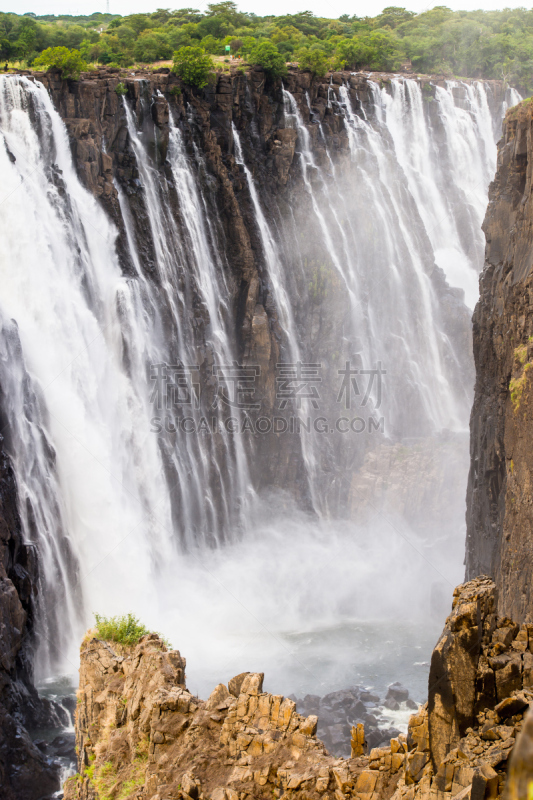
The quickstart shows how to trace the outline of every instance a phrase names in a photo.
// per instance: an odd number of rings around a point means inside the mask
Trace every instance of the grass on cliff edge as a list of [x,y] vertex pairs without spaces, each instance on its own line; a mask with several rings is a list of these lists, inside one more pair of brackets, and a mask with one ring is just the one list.
[[[96,629],[99,637],[105,640],[119,643],[125,645],[134,645],[138,643],[143,636],[152,632],[145,626],[131,613],[120,616],[108,617],[95,613]],[[171,648],[170,642],[159,634],[157,634],[168,648]]]

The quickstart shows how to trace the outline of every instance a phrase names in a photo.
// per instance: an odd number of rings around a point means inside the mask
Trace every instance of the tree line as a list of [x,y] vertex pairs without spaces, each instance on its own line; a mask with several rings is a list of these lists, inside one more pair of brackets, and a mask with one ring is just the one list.
[[208,5],[205,14],[191,7],[176,10],[160,9],[152,13],[123,16],[98,13],[87,16],[65,16],[0,13],[0,59],[23,62],[28,66],[43,63],[42,52],[57,47],[78,50],[82,62],[124,67],[170,59],[179,51],[186,59],[193,49],[196,58],[206,54],[211,56],[238,55],[250,63],[261,63],[274,75],[283,73],[286,62],[295,62],[321,76],[329,69],[396,71],[409,59],[415,71],[456,77],[502,79],[528,93],[533,92],[533,11],[523,8],[498,11],[453,11],[441,5],[418,15],[401,7],[388,7],[375,17],[342,16],[336,19],[315,16],[309,11],[283,16],[262,16],[241,12],[231,0]]

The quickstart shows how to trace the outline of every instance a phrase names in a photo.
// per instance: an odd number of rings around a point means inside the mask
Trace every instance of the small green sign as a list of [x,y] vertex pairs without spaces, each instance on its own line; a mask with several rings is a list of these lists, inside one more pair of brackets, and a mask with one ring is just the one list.
[[230,45],[226,45],[225,48],[226,52],[229,52],[231,48]]

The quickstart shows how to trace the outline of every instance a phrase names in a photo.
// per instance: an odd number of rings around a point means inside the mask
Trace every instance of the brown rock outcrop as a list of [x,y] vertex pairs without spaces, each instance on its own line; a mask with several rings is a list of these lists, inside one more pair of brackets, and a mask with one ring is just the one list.
[[448,618],[443,633],[432,654],[429,682],[429,731],[433,766],[438,767],[452,748],[456,746],[468,727],[473,723],[476,704],[476,681],[483,639],[488,641],[496,624],[494,583],[488,579],[479,579],[455,590],[452,612]]
[[[329,755],[315,735],[317,718],[297,715],[294,701],[262,691],[263,674],[244,673],[229,681],[230,690],[222,684],[216,687],[207,702],[198,699],[185,688],[184,675],[185,662],[178,652],[169,652],[157,635],[148,635],[135,648],[124,648],[89,637],[82,646],[76,727],[80,774],[66,783],[65,800],[99,800],[111,796],[150,798],[154,800],[186,799],[237,800],[244,797],[257,798],[287,797],[316,798],[329,796],[378,798],[392,795],[407,748],[405,737],[393,741],[394,757],[373,750],[369,758],[362,756],[345,761]],[[362,731],[354,729],[354,741],[359,750]]]
[[518,736],[524,726],[524,716],[533,700],[533,688],[530,669],[530,626],[514,624],[510,619],[496,615],[497,594],[494,582],[482,576],[455,589],[452,612],[448,617],[444,631],[433,653],[428,688],[428,705],[410,720],[408,740],[409,751],[403,775],[393,799],[424,800],[481,800],[503,796],[505,787],[507,764]]
[[524,720],[524,724],[521,732],[517,740],[510,762],[506,792],[505,796],[506,800],[520,800],[523,798],[529,798],[533,785],[533,710],[530,710]]
[[519,622],[532,619],[533,607],[533,507],[531,503],[531,473],[533,469],[533,449],[531,445],[532,384],[530,367],[533,362],[532,266],[533,240],[533,109],[528,100],[506,113],[503,138],[499,148],[497,175],[490,189],[490,201],[484,225],[487,240],[485,269],[480,279],[480,299],[474,314],[474,351],[476,366],[475,398],[471,418],[471,462],[467,501],[467,578],[483,572],[494,577],[498,590],[498,612]]
[[[363,726],[352,730],[352,759],[337,759],[330,755],[316,736],[317,717],[299,715],[292,700],[262,692],[263,674],[243,673],[225,685],[219,684],[205,703],[185,689],[185,661],[178,652],[169,652],[156,634],[144,637],[136,647],[126,648],[87,637],[82,647],[76,724],[79,774],[67,782],[65,800],[103,800],[108,797],[137,798],[144,800],[243,800],[286,796],[303,800],[349,799],[360,800],[481,800],[503,796],[508,758],[524,725],[524,716],[533,697],[529,627],[495,616],[495,583],[482,577],[456,588],[452,611],[433,657],[428,703],[410,718],[408,735],[392,739],[388,747],[375,748],[365,755]],[[512,762],[519,765],[528,747],[526,739]],[[516,675],[506,667],[516,664]]]

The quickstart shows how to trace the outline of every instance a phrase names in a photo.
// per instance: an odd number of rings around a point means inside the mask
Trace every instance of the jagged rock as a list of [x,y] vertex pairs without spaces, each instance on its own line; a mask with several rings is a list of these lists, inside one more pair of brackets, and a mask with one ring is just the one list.
[[366,744],[365,738],[364,725],[359,722],[356,726],[352,727],[351,746],[351,757],[354,758],[364,755]]
[[240,693],[242,685],[244,680],[249,674],[248,672],[244,672],[232,678],[228,683],[228,687],[229,691],[234,697],[238,697]]
[[[82,646],[76,724],[79,776],[66,782],[65,799],[98,800],[113,787],[115,793],[133,784],[146,800],[170,798],[209,798],[216,800],[239,800],[243,793],[254,799],[288,792],[291,797],[307,797],[310,791],[322,796],[329,791],[337,797],[354,797],[354,785],[373,786],[373,800],[391,793],[399,777],[406,750],[405,737],[396,740],[393,764],[391,751],[373,751],[367,759],[362,754],[346,761],[330,756],[316,736],[317,717],[313,715],[304,718],[296,712],[294,700],[262,692],[262,673],[244,673],[228,683],[238,695],[233,695],[221,684],[215,688],[207,702],[194,698],[185,687],[184,676],[185,662],[179,653],[168,651],[161,640],[153,636],[145,636],[135,648],[117,647],[89,636]],[[364,744],[364,728],[360,724],[355,731],[355,744],[361,749]],[[367,768],[378,770],[370,779],[363,776]]]
[[206,710],[214,710],[224,703],[227,708],[229,698],[232,696],[224,684],[219,684],[213,691],[210,696],[206,704]]
[[472,725],[475,710],[477,670],[483,638],[489,637],[496,626],[496,607],[495,586],[490,579],[481,577],[463,585],[454,590],[453,608],[440,639],[432,655],[429,680],[428,708],[429,712],[429,735],[433,764],[435,768],[458,743],[468,727]]
[[506,698],[499,703],[495,708],[496,713],[503,719],[510,717],[523,712],[528,706],[530,701],[529,697],[521,693],[517,693],[512,696]]
[[[284,795],[293,800],[425,800],[485,800],[502,797],[507,763],[517,740],[523,744],[513,758],[515,782],[528,766],[532,722],[527,722],[524,739],[524,715],[533,699],[533,690],[523,686],[499,702],[493,694],[488,705],[481,707],[479,664],[484,671],[490,654],[523,658],[529,653],[512,647],[522,629],[495,615],[495,585],[483,576],[455,589],[453,608],[435,651],[442,681],[429,687],[429,702],[410,717],[408,733],[388,737],[379,729],[366,736],[364,726],[331,725],[329,735],[352,746],[350,759],[332,757],[316,735],[317,715],[300,716],[294,700],[262,691],[263,673],[243,673],[229,682],[232,692],[220,683],[206,702],[192,696],[185,687],[185,661],[178,652],[169,652],[157,635],[145,636],[136,647],[118,648],[89,636],[82,646],[76,725],[79,775],[66,783],[65,800],[102,800],[110,793],[126,797],[124,786],[143,800],[257,800]],[[370,693],[355,688],[322,697],[307,695],[301,703],[307,707],[338,706]],[[460,686],[460,665],[466,665],[467,685]],[[369,745],[373,734],[379,735],[378,747]],[[514,639],[500,632],[507,627],[512,627]]]
[[392,698],[398,702],[406,701],[409,697],[409,691],[399,683],[397,682],[390,685],[387,692],[386,699]]

